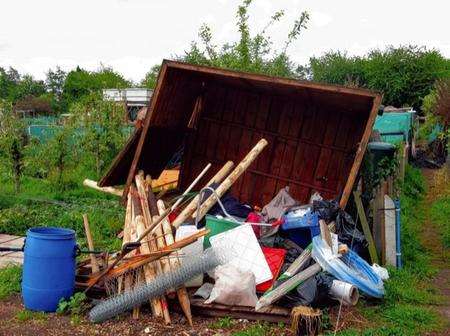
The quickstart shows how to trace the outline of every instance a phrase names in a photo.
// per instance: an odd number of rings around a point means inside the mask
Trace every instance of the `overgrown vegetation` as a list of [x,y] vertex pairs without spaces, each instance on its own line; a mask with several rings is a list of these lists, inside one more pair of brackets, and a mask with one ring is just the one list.
[[379,49],[370,51],[366,56],[348,56],[345,52],[337,51],[331,51],[322,56],[310,59],[310,75],[313,80],[318,81],[337,84],[359,86],[380,91],[384,94],[383,101],[384,105],[392,105],[396,107],[412,106],[417,110],[421,109],[423,98],[432,90],[436,80],[450,77],[450,60],[445,58],[438,50],[428,50],[424,47],[412,46],[404,46],[396,47],[390,46],[383,50]]
[[21,289],[21,282],[22,268],[16,265],[13,265],[0,269],[0,300],[4,299],[15,293],[19,293]]
[[11,103],[0,100],[0,158],[3,157],[6,164],[9,168],[14,181],[14,187],[17,194],[20,190],[20,182],[23,173],[24,159],[24,152],[27,141],[27,134],[25,131],[25,126],[22,120],[13,112]]
[[15,315],[15,318],[20,322],[27,322],[32,320],[37,321],[44,321],[49,319],[49,315],[44,312],[36,312],[25,309],[20,311]]
[[77,292],[68,299],[61,299],[58,306],[56,313],[63,315],[80,316],[89,309],[89,304],[88,304],[86,295],[82,292]]
[[442,326],[442,322],[433,305],[441,303],[441,299],[437,294],[430,281],[436,271],[430,261],[430,257],[420,241],[420,233],[421,227],[425,221],[425,206],[423,201],[426,185],[420,170],[407,166],[406,174],[401,193],[402,239],[402,257],[404,265],[402,269],[389,268],[390,279],[385,284],[386,294],[384,300],[374,303],[369,300],[361,300],[358,306],[358,311],[369,321],[363,330],[351,329],[340,332],[340,336],[361,335],[369,336],[396,335],[421,335],[426,332],[439,330]]

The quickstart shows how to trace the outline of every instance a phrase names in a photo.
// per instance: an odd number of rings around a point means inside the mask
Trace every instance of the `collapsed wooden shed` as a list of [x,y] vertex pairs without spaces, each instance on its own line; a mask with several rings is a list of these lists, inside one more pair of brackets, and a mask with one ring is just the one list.
[[183,147],[181,171],[178,187],[184,189],[209,161],[214,165],[199,186],[203,185],[228,159],[238,163],[252,147],[264,136],[270,144],[232,188],[232,193],[242,201],[249,204],[262,206],[269,202],[281,187],[288,185],[292,196],[302,202],[307,202],[313,191],[318,191],[326,198],[334,198],[341,195],[341,206],[345,207],[357,175],[382,97],[373,91],[246,73],[169,61],[163,61],[150,107],[142,126],[138,128],[114,161],[110,169],[100,181],[99,186],[126,184],[125,191],[132,181],[135,173],[141,169],[154,178],[158,177],[174,154]]

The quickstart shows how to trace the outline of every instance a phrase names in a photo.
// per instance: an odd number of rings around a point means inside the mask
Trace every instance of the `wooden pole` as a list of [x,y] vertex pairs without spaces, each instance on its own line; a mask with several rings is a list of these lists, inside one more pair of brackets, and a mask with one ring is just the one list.
[[[245,171],[256,159],[268,143],[266,139],[261,139],[255,146],[244,158],[236,167],[224,181],[219,185],[215,191],[218,197],[222,197]],[[216,195],[212,194],[206,201],[201,204],[198,215],[198,219],[202,219],[211,208],[217,201]],[[197,216],[196,212],[191,216],[195,219]]]
[[375,263],[379,264],[377,252],[374,240],[367,219],[362,202],[361,197],[361,193],[358,191],[354,191],[354,198],[357,209],[358,215],[360,219],[364,235],[368,243],[368,248],[372,264]]
[[377,114],[379,106],[382,100],[382,95],[377,95],[373,100],[372,107],[370,113],[369,118],[366,124],[366,127],[362,136],[362,139],[358,146],[357,150],[355,154],[355,158],[342,194],[339,205],[341,209],[345,209],[347,203],[352,191],[354,183],[358,174],[364,155],[373,127]]
[[[199,194],[191,200],[191,201],[183,210],[177,217],[172,224],[176,229],[184,222],[193,214],[197,207],[199,196]],[[228,161],[217,173],[214,177],[210,179],[204,187],[206,187],[214,183],[220,183],[228,174],[230,172],[234,165],[233,161]]]
[[[187,319],[190,326],[194,325],[193,324],[192,316],[189,297],[184,285],[177,290],[177,294],[180,305]],[[171,226],[168,220],[166,218],[162,223],[162,227],[164,232],[164,236],[166,244],[169,245],[174,244],[175,242],[173,235]],[[178,258],[171,258],[171,266],[175,269],[180,267],[180,262]],[[164,204],[162,200],[157,201],[158,209],[162,214],[165,210]],[[176,251],[176,255],[179,255]]]
[[113,187],[99,187],[97,182],[89,179],[85,179],[83,182],[83,185],[94,189],[99,191],[111,194],[117,196],[121,197],[123,193],[123,190],[117,189]]
[[[143,225],[140,226],[140,230],[138,232],[138,236],[141,236],[145,231],[150,226],[153,221],[150,211],[149,205],[147,197],[147,191],[145,187],[144,177],[141,171],[135,178],[137,188],[140,202],[142,208],[143,218]],[[141,244],[141,248],[144,253],[154,252],[158,250],[157,243],[151,234],[148,238],[148,241]],[[155,270],[146,275],[146,282],[149,283],[153,280],[156,274],[163,274],[163,269],[160,260],[154,261]],[[171,321],[166,300],[164,295],[157,299],[161,302],[162,314],[166,323],[170,324]],[[162,232],[158,232],[157,228],[156,226],[156,231],[157,235],[162,235]]]
[[202,171],[196,178],[188,187],[177,201],[172,205],[171,209],[172,211],[177,208],[177,207],[182,201],[185,195],[190,192],[193,188],[203,176],[204,176],[211,166],[211,163],[208,163],[207,165]]
[[[94,249],[94,245],[91,233],[88,219],[87,214],[83,214],[83,220],[85,232],[89,250],[93,251]],[[95,273],[99,272],[99,268],[95,254],[91,253],[90,256],[92,273]]]

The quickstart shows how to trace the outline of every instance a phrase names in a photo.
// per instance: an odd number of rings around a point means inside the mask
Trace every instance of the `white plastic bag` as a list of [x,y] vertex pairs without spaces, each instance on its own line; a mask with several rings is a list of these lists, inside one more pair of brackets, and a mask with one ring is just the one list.
[[389,278],[389,274],[387,269],[378,265],[379,264],[374,263],[371,267],[372,267],[373,271],[384,281],[388,280]]
[[211,292],[209,299],[204,302],[208,304],[214,302],[232,306],[245,306],[254,307],[257,301],[255,277],[253,273],[249,271],[244,271],[239,269],[230,263],[216,267],[214,274],[215,284]]

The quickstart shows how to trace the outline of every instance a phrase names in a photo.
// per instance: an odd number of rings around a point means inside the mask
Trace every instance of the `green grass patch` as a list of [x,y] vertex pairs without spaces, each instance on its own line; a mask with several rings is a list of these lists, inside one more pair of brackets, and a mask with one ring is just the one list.
[[11,295],[15,293],[19,293],[21,289],[21,284],[22,270],[21,266],[13,265],[2,269],[0,269],[0,300],[7,298]]
[[121,242],[116,236],[123,226],[124,216],[124,210],[117,197],[101,193],[82,186],[82,177],[74,185],[62,192],[55,190],[49,180],[24,176],[21,191],[18,195],[14,193],[10,177],[7,171],[0,169],[0,182],[2,189],[0,196],[0,232],[16,235],[25,235],[28,228],[40,226],[54,226],[74,229],[77,234],[77,240],[82,247],[86,247],[85,236],[82,215],[87,212],[96,249],[104,249],[115,250],[120,248]]
[[389,268],[390,279],[385,282],[385,299],[375,302],[362,299],[357,308],[362,315],[370,322],[364,330],[352,329],[341,331],[338,335],[345,336],[361,335],[368,336],[416,335],[439,330],[442,324],[439,314],[430,305],[441,304],[442,300],[430,280],[437,270],[431,263],[430,255],[421,243],[420,235],[428,213],[424,203],[424,197],[426,190],[425,180],[420,170],[407,166],[405,179],[401,187],[401,219],[402,229],[401,233],[403,269]]
[[228,317],[222,317],[224,318],[220,318],[216,321],[210,324],[209,327],[211,329],[228,329],[234,326],[235,322],[232,318]]
[[20,322],[25,322],[33,320],[36,321],[44,321],[48,319],[49,317],[46,313],[42,312],[35,312],[28,310],[22,310],[18,312],[17,312],[15,316],[16,319]]
[[406,268],[402,269],[389,268],[390,279],[385,284],[386,295],[384,301],[389,304],[395,304],[401,302],[411,304],[420,304],[425,305],[434,304],[438,304],[442,302],[442,298],[437,294],[436,290],[429,281],[426,281],[412,272],[411,270]]
[[281,336],[286,335],[286,329],[285,325],[281,323],[277,325],[272,324],[265,322],[259,322],[250,326],[244,330],[233,332],[231,336],[259,336],[276,335]]
[[432,221],[437,225],[442,235],[442,241],[445,248],[450,248],[450,187],[446,195],[438,199],[432,204],[430,213]]

